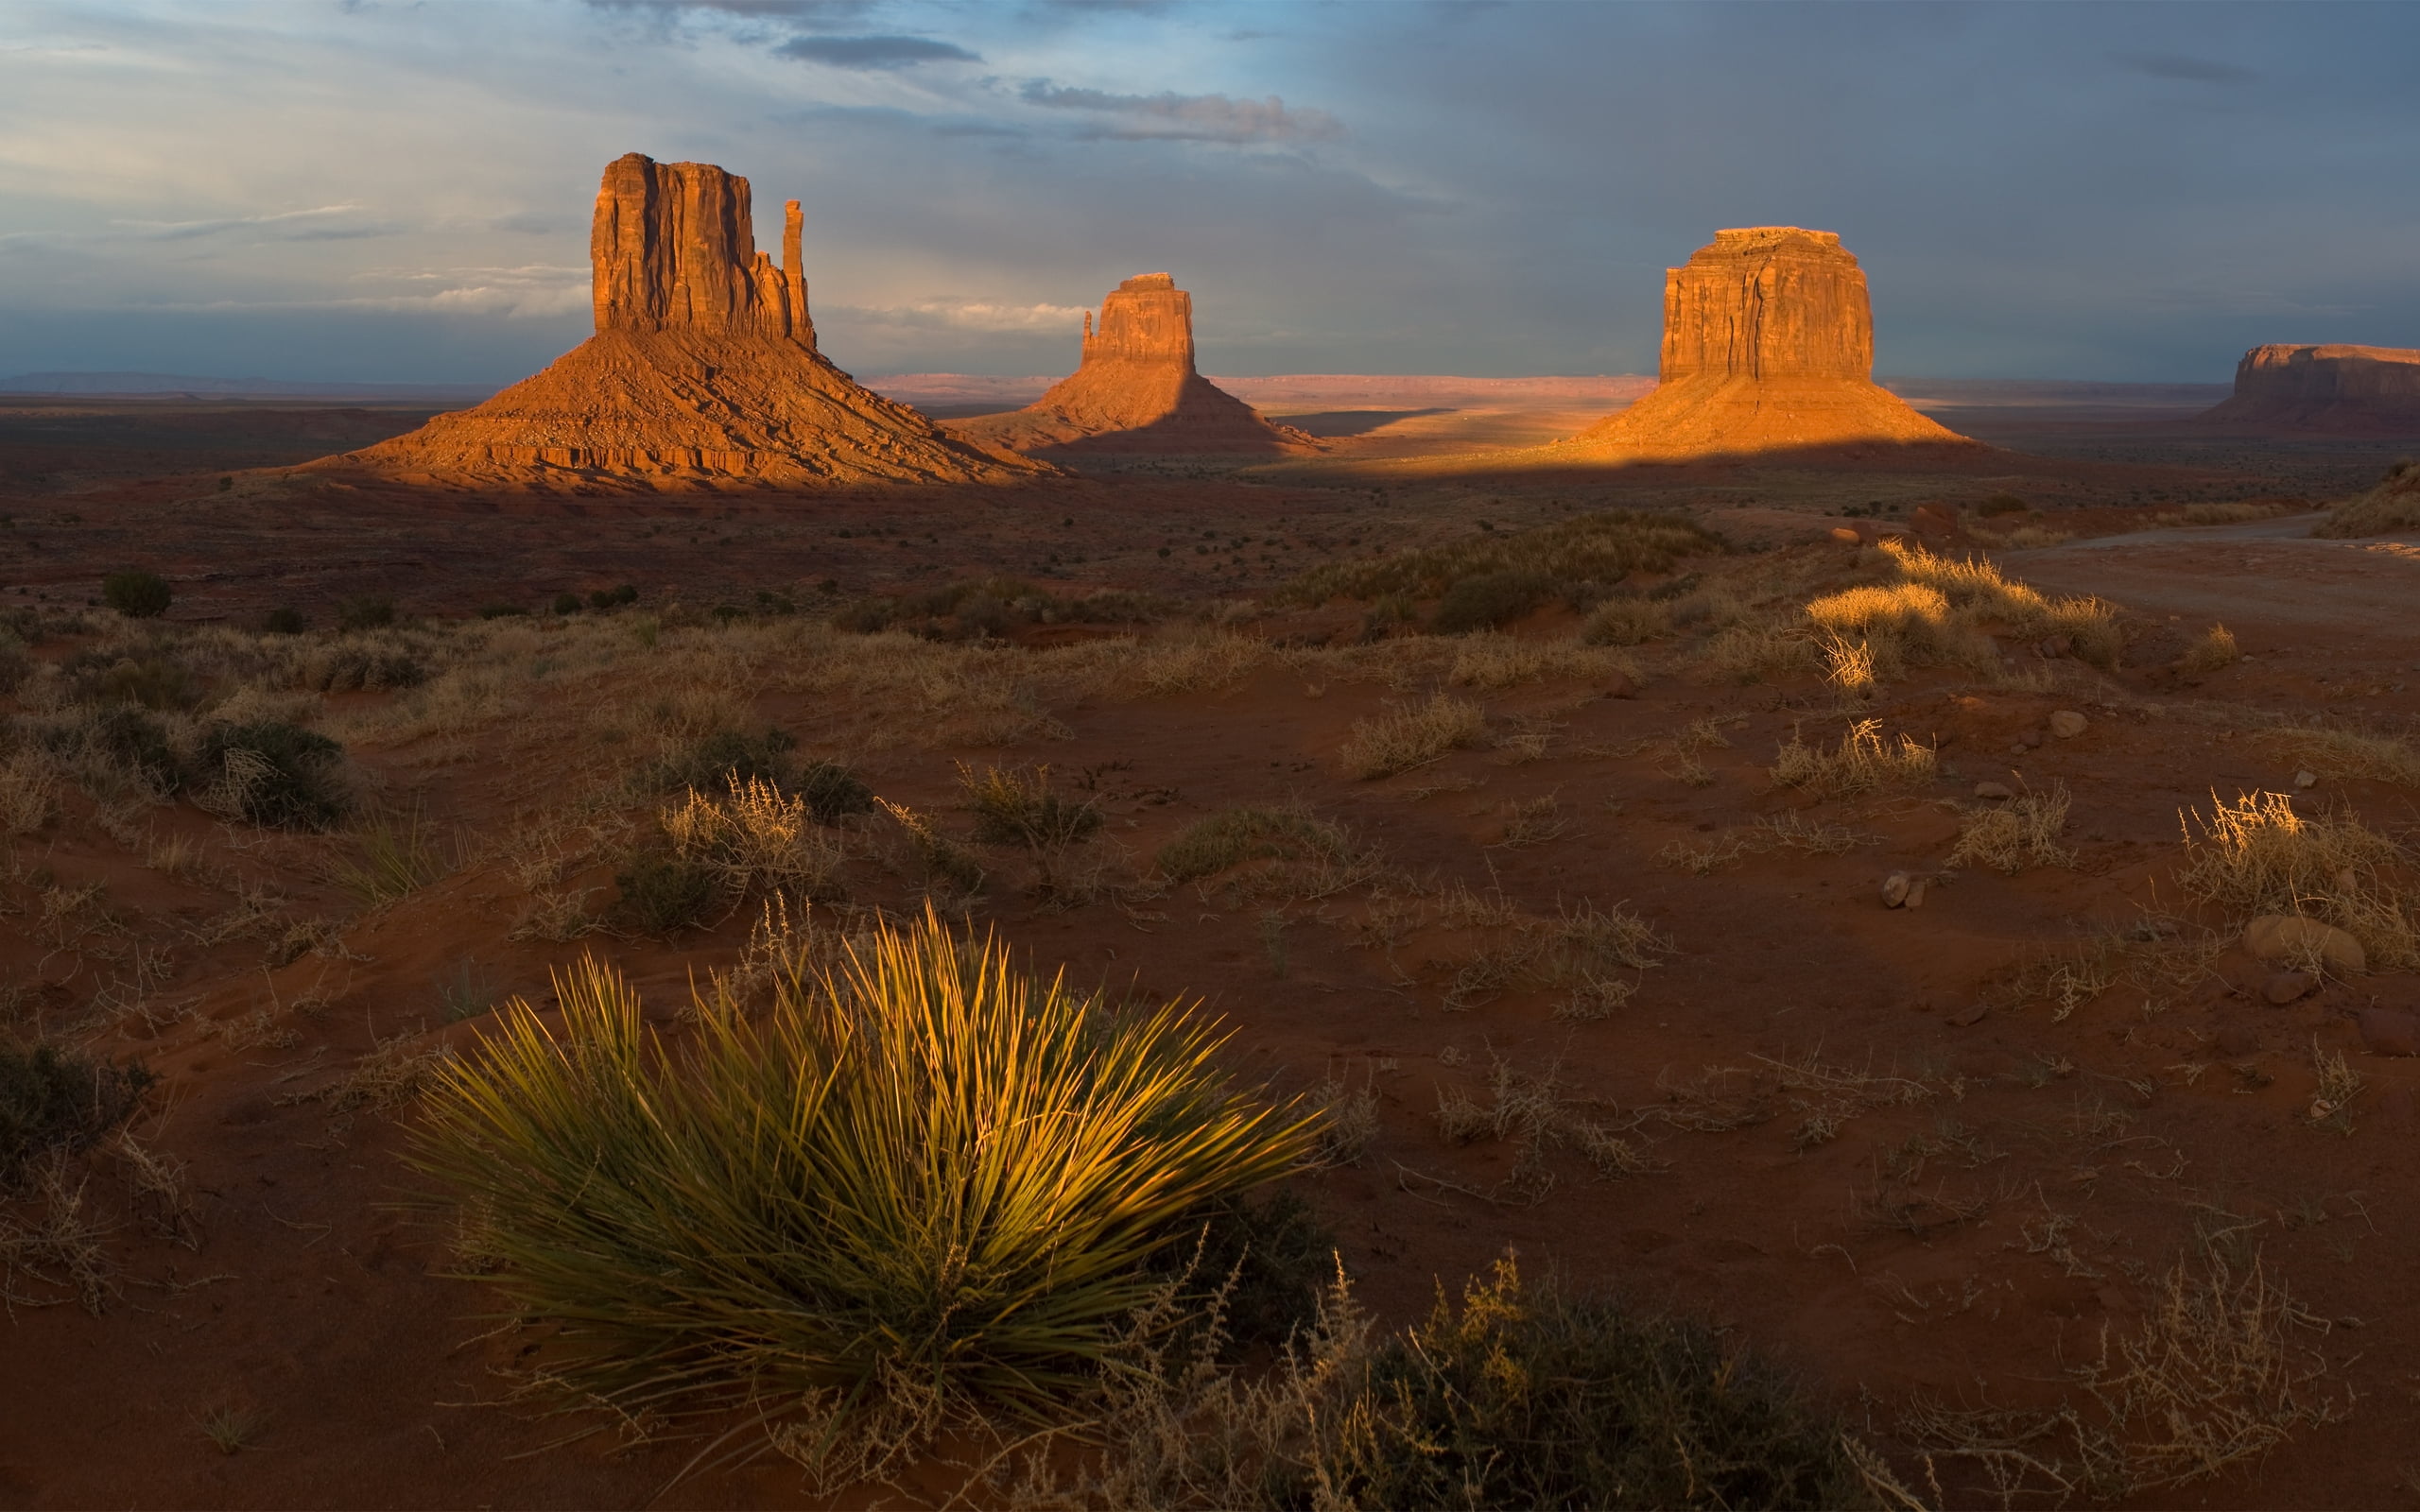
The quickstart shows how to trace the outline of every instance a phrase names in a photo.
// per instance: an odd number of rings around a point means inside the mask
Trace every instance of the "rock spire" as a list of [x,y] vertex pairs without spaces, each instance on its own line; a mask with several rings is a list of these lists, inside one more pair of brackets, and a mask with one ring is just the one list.
[[310,465],[441,486],[669,490],[902,483],[1005,482],[1051,474],[1049,467],[949,436],[918,411],[862,388],[818,352],[802,263],[803,218],[798,201],[786,203],[782,264],[755,249],[749,180],[709,163],[661,163],[633,152],[605,168],[590,235],[596,334],[544,370],[470,409],[441,416],[404,437]]
[[1078,370],[1023,410],[961,421],[952,428],[978,440],[1021,451],[1045,449],[1171,455],[1276,454],[1313,447],[1307,435],[1271,422],[1201,376],[1196,367],[1190,296],[1165,271],[1126,278],[1104,301],[1098,321],[1086,311]]
[[2420,436],[2420,350],[2348,345],[2264,345],[2248,350],[2238,365],[2233,396],[2198,418],[2198,422],[2214,428],[2261,433]]
[[1679,460],[1703,456],[1880,443],[1976,445],[1923,416],[1872,382],[1872,321],[1865,273],[1836,233],[1786,227],[1721,230],[1683,266],[1667,270],[1659,386],[1635,404],[1584,431],[1565,446],[1604,451],[1639,460]]

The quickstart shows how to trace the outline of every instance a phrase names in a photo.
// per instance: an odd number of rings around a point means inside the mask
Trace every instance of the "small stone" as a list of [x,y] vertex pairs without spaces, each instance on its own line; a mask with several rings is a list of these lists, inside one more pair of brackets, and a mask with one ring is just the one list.
[[2254,919],[2246,927],[2242,943],[2255,958],[2270,962],[2308,961],[2314,958],[2330,972],[2342,977],[2360,974],[2366,970],[2366,954],[2359,941],[2345,931],[2306,917],[2269,915]]
[[1829,539],[1835,541],[1847,544],[1858,544],[1860,540],[1859,533],[1854,528],[1843,526],[1835,526],[1828,531]]
[[2061,739],[2071,739],[2083,733],[2089,724],[2087,718],[2078,711],[2063,710],[2052,713],[2048,721],[2051,733]]
[[1920,909],[1923,905],[1931,878],[1919,876],[1911,880],[1906,898],[1904,907],[1910,909]]
[[2393,1057],[2420,1057],[2420,1018],[2409,1011],[2380,1007],[2368,1007],[2359,1014],[2358,1028],[2364,1046],[2372,1055]]
[[1616,669],[1609,674],[1603,692],[1605,697],[1616,699],[1635,699],[1641,691],[1638,681],[1627,674]]
[[2069,637],[2063,635],[2054,635],[2042,641],[2037,647],[2039,654],[2046,659],[2058,660],[2072,655],[2073,645]]
[[1975,797],[1980,799],[1998,800],[2008,799],[2014,797],[2014,791],[2003,783],[1986,781],[1978,783],[1974,790]]
[[2295,1002],[2308,995],[2318,984],[2318,979],[2309,972],[2290,971],[2273,973],[2262,986],[2261,992],[2265,1001],[2273,1005],[2282,1006]]
[[2046,738],[2040,730],[2030,730],[2019,735],[2019,743],[2028,749],[2039,747],[2044,743]]
[[1886,878],[1881,885],[1881,897],[1886,908],[1900,908],[1906,903],[1911,885],[1910,878],[1906,871],[1894,871]]
[[1981,1021],[1988,1013],[1988,1005],[1977,1003],[1961,1008],[1945,1016],[1945,1022],[1958,1027],[1968,1027]]
[[2299,790],[2308,790],[2315,786],[2319,780],[2316,774],[2307,769],[2297,771],[2293,780],[2293,786]]

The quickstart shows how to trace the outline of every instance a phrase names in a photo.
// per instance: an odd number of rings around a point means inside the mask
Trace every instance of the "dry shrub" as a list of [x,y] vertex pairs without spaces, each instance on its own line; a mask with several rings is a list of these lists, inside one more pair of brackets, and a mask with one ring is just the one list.
[[0,1211],[0,1306],[51,1306],[49,1298],[17,1290],[23,1281],[73,1293],[87,1312],[97,1317],[117,1293],[116,1269],[107,1247],[112,1227],[88,1209],[89,1171],[60,1148],[21,1174],[26,1196],[12,1211]]
[[1806,744],[1796,733],[1780,748],[1771,773],[1776,784],[1796,787],[1820,799],[1924,784],[1935,780],[1938,759],[1932,747],[1920,744],[1903,732],[1891,741],[1881,735],[1879,720],[1866,719],[1852,724],[1837,747],[1828,749]]
[[1547,592],[1594,583],[1601,591],[1634,573],[1668,573],[1682,556],[1722,551],[1722,539],[1678,516],[1628,509],[1582,515],[1527,530],[1476,533],[1447,544],[1313,568],[1286,586],[1281,594],[1286,601],[1315,604],[1337,597],[1369,600],[1392,594],[1416,599],[1439,599],[1461,580],[1515,573],[1540,581]]
[[1606,599],[1588,613],[1579,632],[1582,643],[1591,645],[1634,646],[1668,636],[1676,629],[1669,603],[1642,596],[1624,595]]
[[2103,668],[2114,666],[2124,643],[2114,605],[2094,597],[2051,599],[2027,585],[2005,577],[1994,564],[1979,558],[1954,559],[1935,555],[1919,545],[1887,540],[1879,544],[1905,580],[1940,591],[1963,625],[1996,624],[2025,638],[2066,637],[2078,658]]
[[1300,808],[1243,805],[1218,812],[1189,825],[1157,851],[1153,864],[1162,875],[1178,884],[1201,882],[1247,868],[1228,880],[1242,898],[1307,900],[1331,896],[1376,875],[1377,851],[1358,847],[1344,827]]
[[839,895],[838,874],[846,857],[845,847],[818,823],[804,797],[791,795],[759,777],[740,778],[727,778],[727,796],[712,799],[691,788],[683,803],[661,811],[660,822],[676,853],[684,860],[704,866],[719,878],[723,890],[735,898],[761,889],[781,890],[805,898],[831,899]]
[[987,877],[986,870],[973,853],[942,832],[932,818],[905,805],[876,797],[875,804],[897,823],[921,868],[925,887],[969,897],[978,892]]
[[2071,1370],[2083,1397],[2054,1412],[1956,1409],[1935,1403],[1920,1404],[1902,1425],[1910,1446],[1936,1465],[1965,1466],[2003,1505],[2024,1497],[2060,1503],[2080,1497],[2106,1505],[2204,1480],[2274,1450],[2300,1430],[2340,1420],[2349,1414],[2351,1400],[2317,1391],[2329,1364],[2310,1340],[2330,1325],[2298,1306],[2256,1253],[2246,1264],[2230,1263],[2218,1244],[2204,1244],[2198,1258],[2184,1257],[2159,1280],[2141,1326],[2122,1334],[2104,1325],[2099,1359]]
[[2054,782],[2047,792],[2029,791],[2001,804],[1970,809],[1962,816],[1958,837],[1945,864],[1951,867],[1980,863],[2011,876],[2031,867],[2068,867],[2076,860],[2073,851],[2058,843],[2070,807],[2070,795],[2063,782]]
[[1634,659],[1617,650],[1557,641],[1533,641],[1492,632],[1470,635],[1457,642],[1446,679],[1454,684],[1494,690],[1549,679],[1602,681],[1618,675],[1642,683],[1645,677]]
[[1556,1018],[1590,1021],[1605,1018],[1634,996],[1639,981],[1616,974],[1624,971],[1642,973],[1659,965],[1673,949],[1673,942],[1620,902],[1608,909],[1589,903],[1549,919],[1524,916],[1516,910],[1476,912],[1460,908],[1450,897],[1443,908],[1447,923],[1486,932],[1490,941],[1457,969],[1442,997],[1445,1011],[1467,1011],[1515,987],[1559,991],[1564,995],[1553,1011]]
[[39,832],[56,813],[56,779],[50,765],[31,750],[20,750],[0,763],[0,836],[26,835]]
[[2308,916],[2344,930],[2360,942],[2373,969],[2405,970],[2420,963],[2420,941],[2402,894],[2391,878],[2408,860],[2401,848],[2346,813],[2305,818],[2285,793],[2245,793],[2232,803],[2214,797],[2210,816],[2181,815],[2187,861],[2178,879],[2190,895],[2218,906],[2238,919],[2270,914]]
[[2187,647],[2177,663],[2180,670],[2190,675],[2205,675],[2240,662],[2242,654],[2235,637],[2223,625],[2213,625]]
[[1802,634],[1781,627],[1765,624],[1739,624],[1723,628],[1708,639],[1696,652],[1696,662],[1702,672],[1723,680],[1745,684],[1816,674],[1823,666],[1818,648]]
[[1634,1136],[1647,1115],[1638,1114],[1618,1123],[1584,1116],[1582,1104],[1567,1097],[1556,1065],[1539,1076],[1523,1075],[1502,1057],[1494,1057],[1484,1103],[1455,1088],[1439,1088],[1436,1120],[1442,1139],[1457,1146],[1486,1141],[1510,1141],[1516,1151],[1512,1168],[1499,1186],[1480,1194],[1494,1200],[1543,1201],[1558,1183],[1547,1158],[1558,1150],[1580,1153],[1604,1179],[1649,1174],[1658,1169]]
[[1234,686],[1267,659],[1270,650],[1264,640],[1219,631],[1192,638],[1168,638],[1129,643],[1124,679],[1146,696],[1163,696],[1190,692],[1220,690]]
[[1486,735],[1485,713],[1477,705],[1440,693],[1424,704],[1353,723],[1340,752],[1348,775],[1363,780],[1373,780],[1401,773],[1438,760],[1451,751],[1478,745]]
[[2312,533],[2319,537],[2344,539],[2420,528],[2420,465],[2407,458],[2393,465],[2376,488],[2336,506]]
[[2281,756],[2326,779],[2376,781],[2420,788],[2420,754],[2401,739],[2352,730],[2303,727],[2264,731],[2257,739],[2277,749]]
[[1880,843],[1883,836],[1840,825],[1810,821],[1794,811],[1762,819],[1751,827],[1725,831],[1702,846],[1675,840],[1658,853],[1659,862],[1703,877],[1750,854],[1764,854],[1779,850],[1796,850],[1814,855],[1842,855],[1861,846]]
[[1322,1083],[1313,1097],[1322,1116],[1319,1154],[1322,1163],[1331,1165],[1357,1164],[1381,1131],[1380,1099],[1373,1084],[1355,1086],[1333,1077]]

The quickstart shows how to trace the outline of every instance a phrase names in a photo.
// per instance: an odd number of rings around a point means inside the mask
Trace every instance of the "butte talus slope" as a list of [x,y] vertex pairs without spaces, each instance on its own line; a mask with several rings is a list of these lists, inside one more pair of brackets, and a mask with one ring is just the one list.
[[313,463],[313,469],[441,486],[663,490],[1012,482],[1052,474],[1049,467],[951,437],[920,412],[861,387],[817,351],[802,268],[800,205],[788,202],[782,266],[755,249],[748,181],[709,163],[663,163],[631,153],[606,168],[594,215],[591,249],[596,334],[544,370],[472,408],[437,417],[420,429],[372,447]]
[[2196,424],[2225,431],[2272,435],[2420,436],[2420,350],[2348,345],[2279,345],[2253,347],[2238,363],[2233,396],[2197,418]]
[[1835,233],[1783,227],[1721,230],[1682,267],[1668,270],[1659,383],[1644,399],[1547,451],[1573,459],[1663,461],[1787,451],[1921,446],[1979,447],[1930,420],[1873,382],[1872,316],[1864,273]]
[[1158,271],[1127,279],[1104,300],[1098,329],[1087,313],[1080,369],[1023,410],[958,422],[952,429],[982,443],[1023,451],[1056,449],[1067,452],[1175,455],[1275,455],[1316,448],[1309,436],[1265,420],[1251,406],[1209,383],[1196,369],[1190,295],[1175,286],[1171,274]]

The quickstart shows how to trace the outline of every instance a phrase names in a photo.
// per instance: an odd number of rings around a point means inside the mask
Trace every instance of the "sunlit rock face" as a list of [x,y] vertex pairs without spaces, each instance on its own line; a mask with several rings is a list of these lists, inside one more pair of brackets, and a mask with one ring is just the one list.
[[596,335],[541,372],[473,408],[446,415],[380,445],[310,464],[320,471],[354,471],[426,485],[473,489],[506,486],[678,490],[704,487],[1003,482],[1051,474],[1049,467],[951,437],[916,410],[864,389],[818,352],[801,260],[802,216],[797,201],[787,203],[783,264],[755,249],[749,180],[709,163],[664,163],[631,153],[606,167],[596,200],[590,239]]
[[2199,418],[2213,428],[2278,434],[2420,435],[2420,350],[2350,345],[2276,345],[2254,347],[2238,361],[2233,396]]
[[1097,324],[1087,313],[1079,369],[1023,410],[962,421],[952,428],[977,440],[1022,451],[1118,452],[1175,455],[1275,454],[1310,448],[1310,438],[1265,420],[1249,405],[1213,385],[1196,370],[1191,297],[1165,271],[1128,277],[1106,297]]
[[1872,316],[1864,272],[1835,233],[1786,227],[1723,230],[1683,266],[1668,270],[1659,386],[1629,409],[1599,422],[1568,444],[1647,460],[1875,444],[1976,445],[1920,414],[1873,382]]

